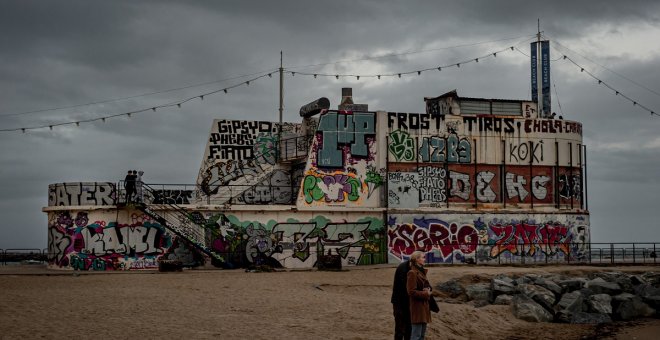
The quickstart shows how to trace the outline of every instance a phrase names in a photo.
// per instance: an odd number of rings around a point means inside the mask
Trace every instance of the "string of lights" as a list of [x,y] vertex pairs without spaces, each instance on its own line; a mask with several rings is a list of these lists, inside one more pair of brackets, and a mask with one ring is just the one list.
[[[605,66],[575,51],[560,43],[556,40],[552,39],[553,43],[575,54],[600,67],[605,70],[622,78],[637,86],[650,92],[660,97],[660,92],[654,90],[626,76],[608,68]],[[564,53],[554,48],[554,49],[558,51],[563,55]]]
[[52,111],[83,107],[120,101],[153,95],[167,93],[192,88],[204,86],[218,83],[233,80],[252,76],[268,72],[268,70],[242,75],[218,80],[202,83],[187,85],[175,88],[145,93],[129,96],[109,99],[86,103],[66,106],[27,111],[14,113],[4,113],[0,114],[0,117],[4,117],[24,115]]
[[488,58],[496,58],[498,53],[502,53],[508,51],[514,51],[516,46],[511,46],[504,49],[489,53],[480,57],[472,58],[450,64],[442,65],[411,71],[389,73],[377,74],[342,74],[320,73],[315,73],[291,71],[290,69],[285,69],[285,73],[295,76],[296,74],[306,76],[313,76],[314,78],[321,77],[334,77],[337,79],[344,77],[354,77],[358,80],[361,78],[374,78],[381,79],[381,77],[396,77],[400,78],[404,75],[408,75],[415,74],[420,75],[424,72],[431,71],[441,71],[446,68],[455,67],[460,68],[461,66],[472,62],[477,63],[481,60]]
[[207,92],[183,99],[164,104],[127,112],[120,113],[87,119],[76,120],[29,127],[0,129],[0,132],[7,132],[20,131],[24,133],[29,130],[43,129],[48,128],[51,130],[55,127],[70,125],[80,126],[81,123],[89,123],[97,121],[105,122],[109,119],[125,116],[130,118],[132,115],[150,111],[155,112],[159,109],[177,106],[176,107],[181,108],[183,104],[196,99],[202,100],[206,97],[218,93],[222,92],[226,94],[232,89],[245,85],[249,86],[250,83],[265,77],[272,77],[272,74],[277,72],[277,70],[273,70],[243,82],[238,83],[227,87]]
[[585,73],[597,81],[599,85],[602,85],[613,91],[615,95],[620,96],[630,102],[635,106],[639,107],[645,110],[651,114],[651,116],[658,115],[655,111],[640,103],[636,100],[623,93],[597,77],[591,72],[587,70],[572,59],[564,54],[562,59],[570,61],[573,64],[580,69],[580,72]]

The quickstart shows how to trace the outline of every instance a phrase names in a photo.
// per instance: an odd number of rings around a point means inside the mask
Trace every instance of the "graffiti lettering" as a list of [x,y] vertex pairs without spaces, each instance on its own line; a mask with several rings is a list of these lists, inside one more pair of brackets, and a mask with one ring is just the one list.
[[433,202],[431,203],[446,202],[446,195],[445,183],[446,179],[446,170],[443,168],[427,166],[418,166],[419,190],[419,198],[420,202]]
[[388,149],[390,153],[392,153],[396,161],[412,161],[416,159],[415,146],[415,142],[408,132],[401,130],[397,130],[390,133],[389,144]]
[[490,230],[494,233],[495,244],[491,249],[490,256],[495,257],[506,251],[512,254],[527,256],[534,256],[538,250],[547,255],[552,255],[559,251],[568,254],[572,238],[569,234],[566,226],[554,224],[539,225],[524,223],[507,224],[505,225],[497,223],[489,226]]
[[317,155],[317,166],[322,167],[342,167],[344,164],[344,149],[339,146],[344,145],[350,146],[350,154],[354,157],[365,157],[369,156],[368,150],[367,137],[375,135],[375,116],[371,113],[360,113],[348,114],[328,113],[321,116],[318,128],[318,132],[322,132],[322,145],[319,149]]
[[150,203],[157,204],[190,204],[190,200],[193,194],[192,190],[153,190],[153,199]]
[[303,186],[303,192],[306,203],[310,204],[325,198],[325,202],[342,202],[346,199],[349,201],[357,201],[363,189],[363,183],[352,173],[347,173],[337,172],[333,174],[312,173],[304,177]]
[[115,184],[110,182],[81,182],[79,183],[61,183],[49,185],[49,197],[48,206],[70,206],[93,205],[115,205],[116,189]]

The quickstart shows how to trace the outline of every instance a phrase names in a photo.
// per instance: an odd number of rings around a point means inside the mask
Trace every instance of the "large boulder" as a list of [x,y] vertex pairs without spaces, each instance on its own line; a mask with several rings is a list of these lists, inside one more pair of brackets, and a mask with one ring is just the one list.
[[647,298],[653,296],[660,296],[660,288],[657,288],[649,284],[642,284],[635,287],[634,292],[637,296],[638,295],[643,298]]
[[621,288],[623,292],[633,293],[634,286],[632,281],[630,277],[622,274],[622,275],[617,277],[613,280],[611,282],[617,283]]
[[436,289],[441,292],[443,292],[448,296],[452,298],[458,297],[465,293],[464,289],[458,281],[458,280],[453,279],[436,285]]
[[616,295],[622,292],[620,285],[614,282],[608,282],[603,279],[599,277],[594,279],[586,282],[585,287],[590,289],[596,294],[601,294]]
[[637,296],[631,298],[620,303],[617,307],[614,312],[614,317],[621,320],[631,320],[640,317],[650,317],[654,315],[656,311],[647,304],[643,302],[641,298]]
[[495,305],[511,305],[513,297],[512,295],[502,294],[503,295],[498,295],[495,299],[493,303]]
[[529,297],[523,294],[518,294],[513,297],[511,305],[513,314],[518,318],[526,321],[535,322],[551,322],[553,319],[553,315],[547,310]]
[[660,272],[647,272],[643,274],[642,275],[643,279],[648,283],[656,287],[660,287]]
[[638,275],[633,275],[631,276],[630,277],[631,283],[635,286],[642,284],[647,284],[647,282],[642,276]]
[[577,312],[581,312],[583,309],[583,297],[578,290],[573,292],[565,293],[554,307],[556,311],[556,317],[558,321],[570,323],[572,319],[573,315]]
[[565,292],[569,292],[573,291],[578,290],[584,287],[587,281],[586,279],[577,277],[579,278],[572,278],[559,281],[557,283]]
[[493,293],[494,297],[503,294],[511,294],[515,293],[516,289],[513,283],[512,282],[508,282],[500,279],[494,278],[491,282],[491,289]]
[[605,294],[596,294],[589,297],[588,302],[590,312],[612,315],[612,296]]
[[594,313],[576,312],[572,317],[570,323],[577,324],[592,324],[609,323],[613,321],[610,316],[606,314]]
[[583,297],[578,291],[563,294],[560,300],[555,307],[559,311],[563,310],[567,310],[573,313],[575,312],[582,311],[582,307]]
[[465,287],[465,292],[469,301],[474,300],[492,301],[492,291],[489,283],[479,283],[477,284],[469,285]]
[[553,281],[549,279],[545,278],[540,278],[535,281],[536,286],[537,285],[543,287],[549,290],[554,293],[557,297],[561,296],[563,291],[562,287],[557,284]]
[[539,277],[539,275],[535,274],[526,274],[516,279],[515,282],[517,285],[524,284],[533,284]]
[[649,284],[642,284],[635,287],[635,291],[639,297],[641,297],[644,302],[648,304],[653,308],[657,310],[660,309],[660,288],[657,288]]
[[517,286],[517,291],[529,297],[538,303],[549,311],[554,311],[553,307],[556,301],[555,294],[543,287],[531,284],[522,284]]

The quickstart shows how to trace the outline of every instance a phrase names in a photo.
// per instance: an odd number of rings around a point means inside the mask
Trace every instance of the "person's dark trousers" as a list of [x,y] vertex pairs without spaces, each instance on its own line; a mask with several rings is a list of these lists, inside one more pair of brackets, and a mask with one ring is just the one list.
[[395,329],[394,340],[411,340],[411,327],[410,312],[407,306],[400,306],[396,304],[393,304],[395,323]]

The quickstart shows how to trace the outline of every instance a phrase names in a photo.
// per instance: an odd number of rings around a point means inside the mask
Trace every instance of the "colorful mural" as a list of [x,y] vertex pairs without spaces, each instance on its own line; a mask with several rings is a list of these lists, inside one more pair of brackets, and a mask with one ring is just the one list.
[[386,263],[386,234],[382,219],[374,217],[362,217],[353,222],[334,222],[323,216],[318,215],[307,220],[290,218],[282,222],[276,222],[277,215],[270,216],[266,215],[260,220],[242,220],[240,216],[215,213],[206,213],[204,219],[206,224],[216,231],[209,234],[208,241],[212,248],[226,259],[228,267],[247,267],[255,265],[267,265],[273,267],[298,268],[312,268],[320,255],[340,255],[343,266]]
[[461,263],[469,261],[484,263],[500,263],[504,257],[505,262],[517,257],[516,262],[520,262],[522,257],[541,262],[549,258],[576,261],[585,261],[588,257],[588,218],[584,215],[578,215],[565,217],[537,214],[530,215],[462,214],[417,216],[413,215],[398,214],[388,216],[388,251],[391,259],[402,261],[408,258],[415,250],[426,251],[428,263]]
[[180,260],[187,266],[198,265],[201,260],[200,256],[191,251],[182,243],[171,235],[159,224],[138,212],[131,213],[130,223],[118,223],[114,220],[109,219],[103,214],[81,211],[76,211],[75,215],[68,211],[49,214],[50,218],[48,233],[48,259],[51,267],[79,270],[92,270],[96,271],[117,270],[158,269],[158,259]]

